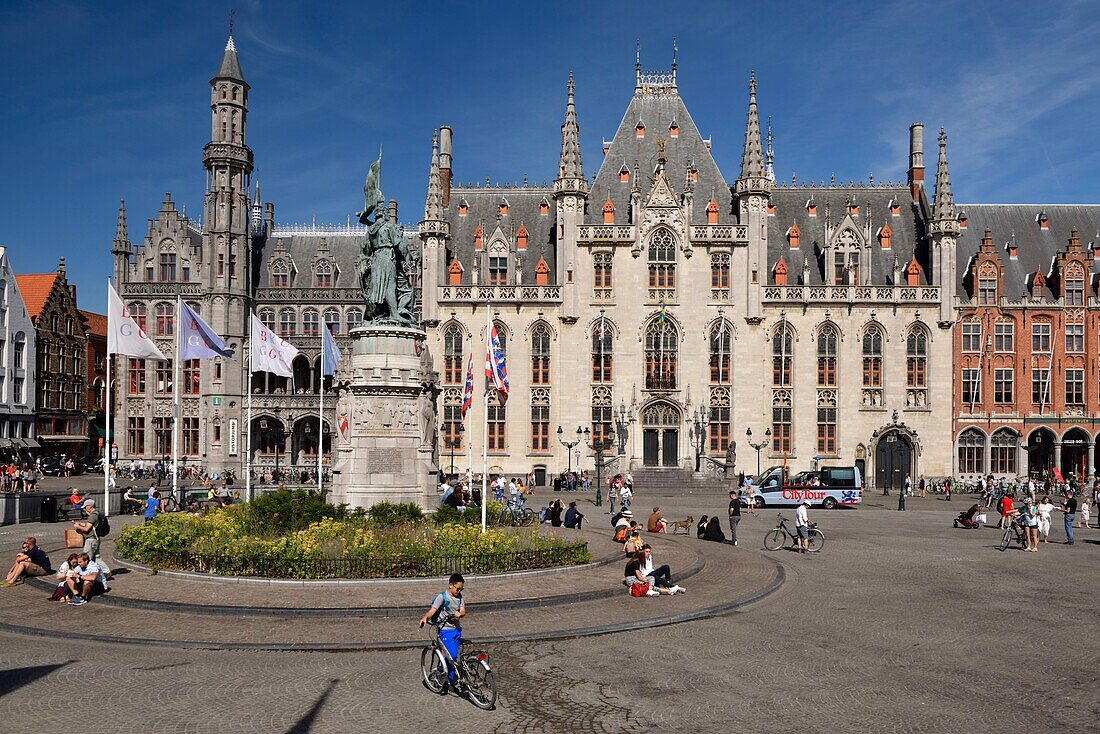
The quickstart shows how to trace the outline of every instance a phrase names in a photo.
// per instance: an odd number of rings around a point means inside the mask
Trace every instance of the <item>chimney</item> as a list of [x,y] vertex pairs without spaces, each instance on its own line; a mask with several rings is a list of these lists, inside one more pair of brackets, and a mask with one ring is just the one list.
[[274,211],[275,207],[274,202],[265,202],[264,226],[265,236],[270,238],[274,230],[275,218]]
[[440,127],[440,145],[439,170],[442,190],[442,203],[445,208],[449,206],[449,202],[451,190],[452,175],[452,127],[444,125]]
[[910,127],[910,151],[909,156],[908,183],[913,200],[918,202],[920,192],[924,187],[925,168],[923,160],[923,123],[915,122]]
[[57,270],[58,275],[65,277],[66,275],[66,270],[65,257],[61,256],[59,260],[59,264]]

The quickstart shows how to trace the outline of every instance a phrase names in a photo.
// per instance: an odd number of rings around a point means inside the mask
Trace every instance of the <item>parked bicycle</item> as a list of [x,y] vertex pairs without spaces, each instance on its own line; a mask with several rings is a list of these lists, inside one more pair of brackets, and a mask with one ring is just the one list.
[[[766,534],[764,542],[765,550],[776,551],[788,545],[797,546],[798,533],[792,533],[786,524],[788,519],[779,513],[777,526]],[[807,550],[811,552],[820,551],[823,547],[825,540],[823,533],[817,528],[816,523],[809,523],[809,537],[807,541]]]
[[488,711],[494,708],[497,696],[495,680],[488,659],[487,653],[483,651],[462,652],[468,640],[460,638],[458,660],[453,659],[439,638],[439,629],[446,620],[441,619],[430,623],[429,634],[429,645],[422,649],[421,660],[422,676],[425,687],[434,693],[443,694],[450,688],[457,693],[465,692],[470,701],[480,708]]
[[501,511],[498,516],[498,525],[507,525],[527,527],[536,523],[536,516],[534,512],[524,506],[509,502]]

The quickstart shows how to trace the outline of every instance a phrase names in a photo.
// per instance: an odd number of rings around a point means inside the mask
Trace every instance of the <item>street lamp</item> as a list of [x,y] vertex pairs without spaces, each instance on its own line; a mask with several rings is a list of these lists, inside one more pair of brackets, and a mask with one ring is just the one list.
[[598,436],[591,440],[589,429],[586,428],[583,435],[586,443],[590,449],[594,451],[595,456],[596,486],[595,503],[596,508],[602,506],[602,476],[603,456],[604,452],[614,447],[616,436],[616,431],[612,427],[610,436]]
[[752,442],[752,434],[751,427],[746,429],[746,436],[750,447],[755,449],[757,457],[757,475],[758,477],[761,471],[760,462],[760,453],[761,449],[770,444],[771,438],[771,431],[770,427],[767,428],[765,434],[765,440],[758,442]]
[[451,468],[454,469],[455,455],[455,449],[461,446],[462,439],[461,436],[464,430],[464,425],[461,423],[457,423],[457,433],[452,436],[445,435],[444,440],[446,447],[450,449],[451,453]]
[[693,412],[693,434],[695,454],[695,473],[700,472],[701,458],[705,445],[705,436],[707,427],[709,423],[709,410],[704,402]]
[[628,435],[628,425],[634,421],[633,410],[626,405],[625,401],[621,401],[616,418],[617,426],[616,436],[618,443],[618,454],[626,454],[626,443]]
[[563,439],[564,432],[560,424],[557,430],[558,441],[567,448],[568,468],[567,472],[572,473],[572,449],[581,442],[583,435],[582,429],[578,426],[576,433],[577,437],[576,440],[570,442]]

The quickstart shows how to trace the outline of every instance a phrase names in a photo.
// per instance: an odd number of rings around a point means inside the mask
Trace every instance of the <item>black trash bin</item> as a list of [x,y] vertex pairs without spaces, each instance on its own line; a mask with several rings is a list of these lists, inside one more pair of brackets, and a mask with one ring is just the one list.
[[47,496],[42,499],[41,508],[40,522],[47,523],[52,523],[57,522],[57,510],[58,506],[56,497],[51,496]]
[[562,481],[560,476],[555,476],[553,480],[553,491],[558,492],[562,491]]

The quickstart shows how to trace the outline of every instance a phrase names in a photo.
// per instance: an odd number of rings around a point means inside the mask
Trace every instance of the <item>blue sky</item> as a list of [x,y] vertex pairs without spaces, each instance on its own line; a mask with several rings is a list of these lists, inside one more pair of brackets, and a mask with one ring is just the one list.
[[954,192],[959,202],[1100,202],[1100,149],[1094,143],[1100,111],[1100,6],[1097,2],[845,3],[800,2],[672,3],[348,3],[232,2],[144,3],[8,2],[0,10],[0,64],[8,81],[0,90],[0,139],[5,175],[0,178],[0,234],[19,272],[50,272],[64,254],[83,307],[102,310],[118,201],[126,198],[132,241],[140,241],[166,190],[193,215],[199,212],[203,182],[201,148],[209,139],[208,83],[226,45],[228,10],[236,8],[236,41],[244,74],[252,87],[248,135],[264,200],[274,201],[279,222],[342,222],[361,205],[362,178],[380,143],[385,147],[384,192],[399,200],[402,222],[416,222],[422,212],[432,130],[443,122],[454,126],[456,180],[551,180],[556,172],[566,76],[574,68],[586,174],[596,173],[602,137],[612,137],[632,92],[635,39],[640,39],[644,68],[668,68],[673,37],[678,37],[680,92],[703,134],[713,136],[716,162],[729,180],[737,175],[749,69],[757,70],[762,116],[774,116],[777,176],[845,180],[905,178],[908,123],[925,121],[929,149],[940,125],[947,127]]

